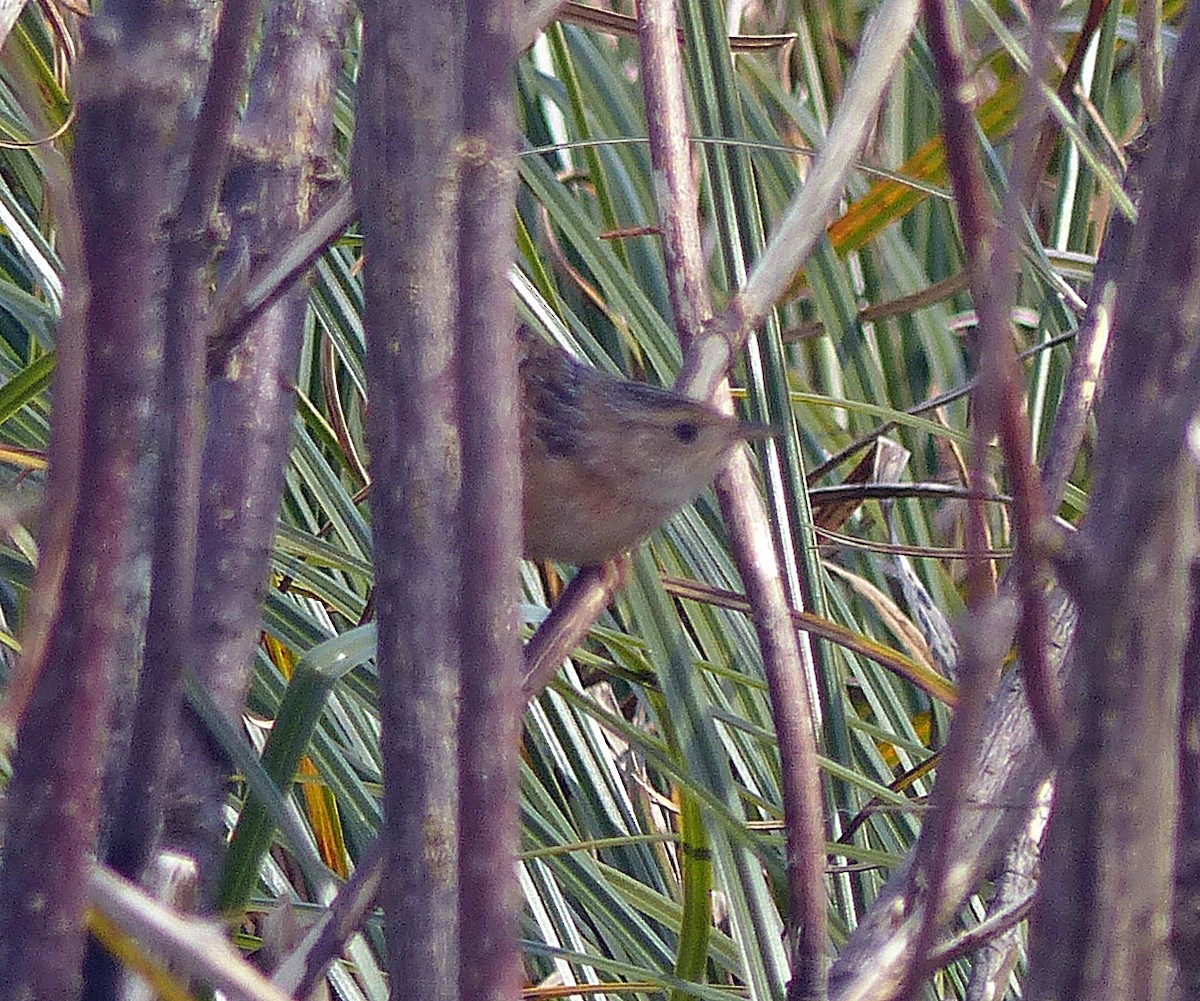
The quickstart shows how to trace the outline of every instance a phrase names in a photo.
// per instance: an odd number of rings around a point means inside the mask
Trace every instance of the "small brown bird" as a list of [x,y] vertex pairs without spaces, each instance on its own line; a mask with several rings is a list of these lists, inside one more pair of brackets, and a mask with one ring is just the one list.
[[694,499],[713,478],[734,446],[742,441],[769,436],[773,429],[728,416],[708,405],[669,390],[620,379],[588,367],[522,326],[518,332],[521,348],[524,554],[530,558],[553,559],[584,565],[601,563],[632,547],[672,513]]

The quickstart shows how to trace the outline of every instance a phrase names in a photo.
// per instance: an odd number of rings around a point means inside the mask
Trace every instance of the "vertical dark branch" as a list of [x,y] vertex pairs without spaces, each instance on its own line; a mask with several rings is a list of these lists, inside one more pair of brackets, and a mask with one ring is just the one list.
[[[928,36],[936,67],[947,158],[978,324],[975,361],[979,376],[973,411],[975,426],[971,479],[976,490],[983,483],[989,442],[998,433],[1014,484],[1016,522],[1021,552],[1014,569],[1021,601],[1021,662],[1033,716],[1049,746],[1058,744],[1058,715],[1048,664],[1048,617],[1036,537],[1042,518],[1041,487],[1029,455],[1029,435],[1024,416],[1018,370],[1012,350],[1008,315],[1015,293],[1015,261],[1010,230],[1017,224],[1028,177],[1018,156],[1009,196],[1007,228],[999,230],[994,223],[975,133],[973,90],[967,74],[964,30],[953,4],[934,0],[927,4]],[[946,889],[950,868],[958,864],[958,844],[953,837],[970,779],[971,748],[980,737],[1008,639],[1000,617],[987,609],[991,585],[983,552],[987,541],[982,502],[974,501],[968,509],[968,598],[973,615],[964,628],[959,676],[961,698],[938,777],[937,808],[929,822],[933,836],[922,839],[914,875],[925,883],[921,922],[902,996],[914,996],[924,972],[924,963],[946,914]],[[1019,130],[1026,138],[1021,148],[1031,152],[1040,119],[1029,109]],[[1034,81],[1040,79],[1041,59],[1034,59]],[[1042,45],[1042,34],[1034,26],[1034,47]]]
[[1078,678],[1073,678],[1069,711],[1076,737],[1059,767],[1055,804],[1044,850],[1040,890],[1031,923],[1029,992],[1031,997],[1163,999],[1171,997],[1172,966],[1168,940],[1176,820],[1180,663],[1188,615],[1188,574],[1196,553],[1194,469],[1185,461],[1157,474],[1171,490],[1142,534],[1135,566],[1107,563],[1109,579],[1080,595]]
[[678,26],[673,3],[659,0],[640,6],[638,14],[639,52],[652,165],[662,184],[655,184],[666,274],[674,319],[682,343],[686,346],[698,335],[712,314],[699,219],[699,190],[693,161],[684,85],[684,69],[679,43]]
[[[781,781],[787,845],[788,925],[796,931],[788,999],[825,997],[827,986],[827,894],[825,878],[825,822],[818,766],[814,710],[774,548],[748,460],[739,453],[717,479],[717,492],[751,602],[771,697],[771,708],[781,759]],[[699,225],[697,183],[692,160],[677,23],[672,0],[646,0],[639,8],[640,53],[652,163],[661,183],[656,185],[664,256],[676,323],[686,347],[712,313]]]
[[67,556],[59,614],[20,729],[8,799],[11,808],[0,880],[0,996],[69,999],[77,995],[84,944],[84,898],[95,839],[109,676],[113,672],[133,566],[132,539],[135,473],[144,420],[161,361],[161,333],[157,312],[162,219],[170,204],[172,139],[185,128],[182,109],[192,97],[195,33],[188,31],[185,45],[176,32],[189,16],[184,6],[161,16],[140,13],[140,5],[112,4],[88,31],[86,59],[79,73],[80,112],[74,163],[91,295],[87,310],[79,497]]
[[1163,99],[1163,55],[1160,33],[1163,27],[1163,0],[1143,0],[1137,4],[1136,11],[1138,62],[1138,72],[1143,110],[1146,119],[1150,124],[1158,121]]
[[[978,322],[976,366],[980,381],[974,397],[975,442],[972,480],[981,484],[987,443],[998,435],[1012,485],[1014,525],[1020,550],[1012,574],[1022,608],[1017,639],[1030,707],[1043,739],[1051,749],[1061,742],[1059,698],[1051,682],[1048,655],[1048,610],[1045,596],[1044,541],[1046,510],[1041,482],[1031,456],[1031,437],[1025,412],[1020,372],[1012,344],[1009,313],[1016,296],[1017,260],[1016,241],[1027,200],[1035,184],[1036,144],[1045,114],[1039,88],[1049,61],[1048,43],[1049,5],[1037,3],[1030,38],[1030,82],[1014,141],[1014,154],[1003,224],[997,228],[991,219],[975,133],[970,83],[965,74],[962,29],[950,5],[939,4],[931,11],[929,36],[939,75],[939,92],[946,136],[946,148]],[[976,502],[970,509],[971,550],[977,553],[982,545],[982,506]],[[969,571],[969,593],[977,603],[983,594],[983,560],[976,560]]]
[[162,789],[169,755],[175,749],[183,672],[187,661],[195,561],[203,423],[203,399],[210,267],[217,250],[213,221],[219,184],[224,174],[237,104],[243,92],[247,54],[260,7],[256,0],[229,0],[224,5],[179,213],[173,222],[168,251],[169,278],[165,296],[164,364],[158,432],[161,469],[155,516],[151,594],[145,653],[122,791],[114,815],[107,860],[120,872],[135,879],[146,861],[162,820]]
[[[972,502],[968,509],[968,598],[975,616],[962,637],[959,671],[961,698],[938,777],[937,797],[938,809],[927,822],[929,829],[919,845],[913,872],[925,883],[920,923],[901,996],[913,997],[924,974],[924,963],[939,930],[949,868],[957,862],[951,851],[951,835],[957,824],[971,760],[968,751],[982,725],[1003,656],[989,646],[987,633],[996,618],[983,615],[992,585],[983,553],[987,543],[983,503]],[[937,72],[945,146],[973,300],[981,331],[1007,331],[1006,320],[994,270],[996,230],[976,143],[972,93],[966,74],[964,30],[953,5],[943,0],[930,0],[926,7],[928,23],[927,33]],[[972,485],[978,490],[986,474],[984,464],[997,422],[996,382],[981,375],[974,406],[975,428],[971,470]]]
[[[261,603],[267,580],[292,432],[296,373],[302,341],[306,291],[302,285],[290,289],[255,320],[222,369],[214,374],[207,393],[208,425],[200,474],[196,574],[190,617],[190,658],[197,675],[219,706],[234,719],[244,705],[261,628]],[[326,171],[332,128],[333,90],[340,66],[346,0],[315,0],[300,6],[275,2],[266,15],[240,138],[255,155],[233,160],[223,189],[223,208],[233,225],[218,271],[225,282],[255,267],[272,249],[289,243],[320,207],[320,178]],[[229,766],[195,717],[187,714],[181,730],[181,765],[172,778],[165,836],[172,845],[197,859],[210,903],[224,845],[223,807]]]
[[458,633],[461,535],[456,530],[461,488],[458,382],[454,330],[458,309],[459,138],[462,131],[463,14],[460,7],[377,1],[364,4],[364,45],[360,69],[352,177],[360,209],[366,256],[364,322],[367,330],[370,403],[367,428],[373,475],[372,502],[384,784],[385,877],[382,892],[392,978],[424,1001],[447,1001],[458,996],[457,730],[455,720],[461,666]]
[[1191,572],[1191,629],[1183,663],[1181,690],[1179,753],[1179,802],[1171,934],[1171,940],[1177,968],[1179,995],[1183,997],[1200,997],[1200,603],[1200,563],[1194,562]]
[[996,247],[989,263],[994,274],[992,315],[980,323],[979,377],[989,388],[976,404],[976,417],[994,401],[996,429],[1014,497],[1012,512],[1018,551],[1011,574],[1021,608],[1016,639],[1029,706],[1040,736],[1053,753],[1063,741],[1061,698],[1051,679],[1049,656],[1049,611],[1046,597],[1048,578],[1045,549],[1051,533],[1042,483],[1032,455],[1032,437],[1025,405],[1022,374],[1014,348],[1009,315],[1017,294],[1019,262],[1017,237],[1038,180],[1037,145],[1046,111],[1040,88],[1050,62],[1050,23],[1057,9],[1045,0],[1036,0],[1030,34],[1030,80],[1013,143],[1013,164]]
[[1167,998],[1173,974],[1168,943],[1177,808],[1181,669],[1191,614],[1190,575],[1197,555],[1195,461],[1184,447],[1200,405],[1200,316],[1194,306],[1200,296],[1200,194],[1195,177],[1195,139],[1200,129],[1200,13],[1191,9],[1175,53],[1159,126],[1146,164],[1142,204],[1126,267],[1117,289],[1117,309],[1104,394],[1097,409],[1096,487],[1083,533],[1082,560],[1073,577],[1080,612],[1078,669],[1070,699],[1073,739],[1060,766],[1055,809],[1047,835],[1041,890],[1031,925],[1030,996]]
[[460,801],[459,842],[460,997],[479,1001],[511,1001],[519,996],[523,976],[518,940],[519,892],[514,864],[519,845],[517,771],[522,700],[520,696],[520,652],[516,614],[521,500],[517,361],[507,269],[511,259],[516,137],[511,77],[517,53],[514,33],[517,0],[482,0],[474,5],[466,29],[463,115],[458,340],[462,400],[463,486],[460,514],[465,562],[461,588],[462,693],[459,723]]

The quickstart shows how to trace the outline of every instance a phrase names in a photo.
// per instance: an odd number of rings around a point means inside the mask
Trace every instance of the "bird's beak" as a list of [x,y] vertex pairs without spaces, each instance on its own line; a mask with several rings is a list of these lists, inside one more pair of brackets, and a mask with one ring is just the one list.
[[747,441],[757,441],[780,436],[782,432],[780,428],[770,425],[746,421],[740,421],[739,426],[740,436]]

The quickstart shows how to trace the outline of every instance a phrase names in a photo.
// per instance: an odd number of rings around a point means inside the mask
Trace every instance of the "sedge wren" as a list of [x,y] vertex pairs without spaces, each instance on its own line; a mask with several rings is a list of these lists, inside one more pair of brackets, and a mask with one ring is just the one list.
[[741,441],[769,436],[773,429],[740,420],[676,392],[617,378],[586,366],[523,326],[518,331],[521,355],[522,410],[523,518],[526,556],[585,565],[600,563],[632,547],[675,511],[694,499],[715,475],[732,449]]

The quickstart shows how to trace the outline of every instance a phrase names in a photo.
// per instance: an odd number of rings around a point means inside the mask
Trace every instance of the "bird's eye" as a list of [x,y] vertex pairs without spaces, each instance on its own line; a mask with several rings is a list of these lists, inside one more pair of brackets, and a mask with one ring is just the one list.
[[674,425],[673,432],[676,438],[681,442],[686,443],[690,443],[695,440],[698,434],[698,427],[694,422],[688,421],[679,421]]

